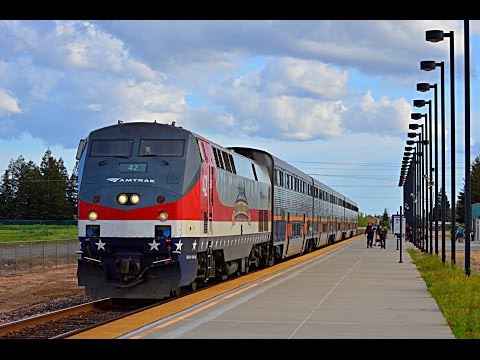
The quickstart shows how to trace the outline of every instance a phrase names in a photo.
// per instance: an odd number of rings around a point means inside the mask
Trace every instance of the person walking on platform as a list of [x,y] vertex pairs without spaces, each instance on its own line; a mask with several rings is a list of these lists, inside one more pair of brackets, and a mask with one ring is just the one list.
[[373,227],[371,223],[368,223],[367,227],[366,228],[365,233],[367,237],[367,248],[372,248],[374,233]]
[[457,241],[460,243],[463,243],[464,241],[464,233],[463,224],[461,225],[459,225],[456,232],[455,239]]
[[412,229],[411,225],[407,223],[406,226],[406,236],[405,241],[410,241],[411,243],[412,239]]
[[386,240],[388,232],[388,230],[386,226],[382,226],[380,231],[381,247],[381,248],[386,249]]
[[381,226],[379,223],[376,227],[375,234],[375,246],[377,246],[377,243],[380,243],[381,246],[381,234],[380,236],[381,230]]

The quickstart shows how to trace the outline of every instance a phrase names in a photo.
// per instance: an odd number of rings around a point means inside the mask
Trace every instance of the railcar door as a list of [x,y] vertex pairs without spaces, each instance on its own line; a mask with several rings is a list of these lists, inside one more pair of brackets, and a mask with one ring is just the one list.
[[203,214],[203,220],[204,224],[203,233],[206,234],[212,234],[213,205],[213,182],[212,178],[214,169],[212,164],[214,163],[213,156],[209,146],[199,139],[197,139],[200,151],[202,158],[201,181],[201,188],[200,201],[201,207]]

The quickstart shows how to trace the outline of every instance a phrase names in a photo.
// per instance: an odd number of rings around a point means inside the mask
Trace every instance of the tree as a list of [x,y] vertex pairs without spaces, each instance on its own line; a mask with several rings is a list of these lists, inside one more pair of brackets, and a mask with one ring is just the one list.
[[[470,188],[471,200],[471,204],[480,203],[480,154],[474,160],[471,166],[471,184]],[[459,223],[465,223],[465,182],[462,189],[459,193],[456,208],[456,218]]]
[[460,223],[464,223],[465,215],[465,193],[464,191],[465,187],[465,183],[463,186],[463,190],[459,192],[458,198],[456,206],[456,222]]
[[47,219],[56,220],[60,219],[71,218],[70,206],[67,197],[67,191],[68,175],[62,157],[58,160],[52,157],[51,151],[48,148],[42,159],[40,168],[43,178],[43,183],[42,187],[43,193],[43,203],[39,213],[41,219]]
[[390,221],[389,215],[387,209],[385,208],[382,217],[381,215],[380,225],[384,226],[389,227]]
[[79,162],[77,161],[68,182],[67,187],[67,199],[70,206],[70,210],[69,211],[71,212],[72,216],[76,218],[77,214],[78,194],[78,168]]
[[[436,209],[435,205],[433,208],[433,216],[434,220],[438,221],[442,221],[442,187],[437,194],[438,202],[438,219],[435,219]],[[445,193],[446,211],[446,222],[452,221],[451,220],[451,211],[450,204],[448,198],[448,197]]]
[[16,207],[15,214],[17,218],[24,219],[37,219],[38,209],[40,208],[42,199],[41,194],[38,190],[38,185],[42,180],[40,170],[36,164],[31,160],[26,164],[22,157],[21,161],[17,160],[19,172],[18,177],[18,187],[15,199],[16,201]]
[[55,160],[48,148],[42,159],[40,167],[31,160],[27,163],[21,154],[16,160],[11,159],[1,179],[0,190],[0,219],[41,219],[48,220],[73,219],[77,211],[78,161],[69,177],[62,158]]
[[8,167],[5,171],[2,177],[2,183],[0,187],[0,218],[14,218],[15,198],[15,182],[13,178],[13,165],[14,161],[12,158],[9,163]]

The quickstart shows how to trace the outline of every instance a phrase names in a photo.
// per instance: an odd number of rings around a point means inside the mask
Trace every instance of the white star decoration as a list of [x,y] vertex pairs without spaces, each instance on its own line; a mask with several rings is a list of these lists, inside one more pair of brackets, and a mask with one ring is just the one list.
[[181,253],[181,249],[183,245],[182,241],[180,239],[178,243],[175,243],[176,247],[176,251],[175,249],[174,253]]
[[96,244],[98,248],[97,250],[101,250],[99,249],[105,250],[105,247],[106,243],[103,243],[101,239],[100,238],[98,243],[96,243]]
[[154,249],[158,251],[159,250],[158,247],[160,244],[161,243],[156,243],[156,241],[154,238],[153,242],[147,244],[150,245],[150,251],[154,250]]
[[195,251],[196,249],[197,243],[195,239],[194,242],[192,244],[192,251]]

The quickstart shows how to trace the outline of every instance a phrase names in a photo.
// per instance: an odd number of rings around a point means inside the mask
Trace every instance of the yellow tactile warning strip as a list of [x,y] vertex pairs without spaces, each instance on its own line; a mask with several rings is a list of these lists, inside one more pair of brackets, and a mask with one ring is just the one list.
[[[342,246],[358,239],[362,235],[357,235],[352,238],[336,243],[332,245],[276,265],[238,278],[191,294],[172,301],[112,322],[78,334],[73,335],[68,339],[114,339],[142,327],[177,313],[188,309],[194,306],[242,286],[268,276],[264,281],[268,281],[282,274],[286,271],[292,270],[298,264],[315,259],[336,248]],[[224,299],[229,298],[258,285],[260,283],[256,283],[241,289],[237,292],[230,294],[225,297],[209,303],[175,319],[161,324],[150,331],[143,332],[142,336],[190,316],[216,304]]]

